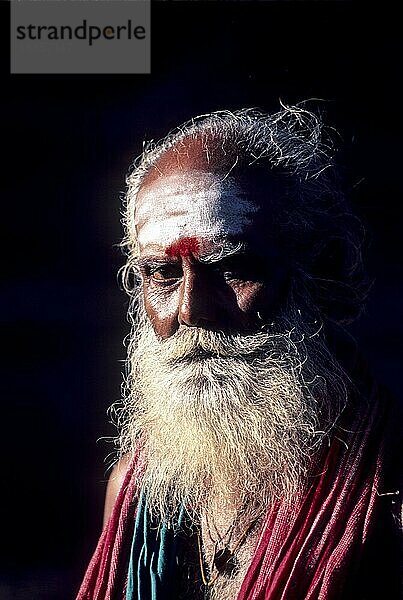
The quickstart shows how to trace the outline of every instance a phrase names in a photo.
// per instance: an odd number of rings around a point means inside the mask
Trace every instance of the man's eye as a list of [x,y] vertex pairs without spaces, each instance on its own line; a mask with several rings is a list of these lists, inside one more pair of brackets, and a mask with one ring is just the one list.
[[233,270],[231,271],[224,271],[222,274],[225,281],[239,280],[244,278],[245,274],[241,274],[240,272]]
[[263,271],[251,265],[247,267],[243,266],[238,268],[226,269],[222,271],[222,275],[225,281],[229,282],[232,281],[264,281],[264,275]]
[[181,278],[182,276],[181,270],[177,266],[171,265],[163,265],[165,266],[160,266],[153,269],[150,274],[152,279],[156,282],[160,283],[170,283]]
[[233,270],[231,271],[227,271],[223,272],[223,277],[226,282],[237,281],[245,282],[248,281],[254,281],[259,279],[254,272],[250,271],[242,270]]
[[236,258],[227,260],[217,267],[225,281],[262,281],[264,278],[264,266],[259,260],[241,256]]
[[235,265],[228,265],[221,269],[221,274],[225,281],[232,281],[236,280],[241,281],[247,281],[254,280],[256,275],[255,270],[252,265],[247,265],[241,264]]

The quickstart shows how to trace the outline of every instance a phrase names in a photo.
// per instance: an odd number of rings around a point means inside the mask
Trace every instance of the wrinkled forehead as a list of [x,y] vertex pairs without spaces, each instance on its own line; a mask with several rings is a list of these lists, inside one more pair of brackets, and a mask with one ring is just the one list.
[[259,210],[259,205],[239,179],[224,176],[218,173],[196,170],[174,170],[158,178],[154,178],[151,183],[142,186],[138,194],[135,215],[135,224],[139,243],[142,248],[153,245],[166,247],[182,238],[212,239],[243,236],[253,225],[254,217]]

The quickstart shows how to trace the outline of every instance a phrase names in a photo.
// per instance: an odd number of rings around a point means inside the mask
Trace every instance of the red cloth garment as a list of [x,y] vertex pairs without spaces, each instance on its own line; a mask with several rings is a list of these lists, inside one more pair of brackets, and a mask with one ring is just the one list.
[[[356,415],[355,422],[349,431],[340,432],[343,442],[335,437],[326,458],[321,475],[312,484],[307,494],[295,502],[292,507],[281,505],[273,508],[268,514],[252,561],[238,596],[238,600],[298,599],[313,600],[378,597],[374,595],[367,596],[358,591],[363,584],[357,580],[362,569],[360,563],[364,559],[374,531],[383,521],[385,512],[389,512],[392,496],[381,496],[386,492],[396,491],[384,488],[383,474],[384,466],[384,443],[386,406],[380,407],[375,388],[365,412]],[[382,554],[387,550],[381,546],[378,550],[379,563],[389,558]],[[366,579],[371,580],[371,573],[365,573]],[[379,564],[374,568],[381,569],[383,564]],[[393,521],[391,511],[389,517]]]
[[[358,403],[349,406],[350,418],[344,419],[339,433],[335,432],[332,443],[312,476],[309,489],[290,506],[280,503],[270,510],[263,525],[254,555],[238,596],[238,600],[365,600],[373,598],[398,599],[399,575],[396,543],[398,529],[390,509],[398,488],[395,476],[385,482],[385,465],[388,459],[384,444],[391,436],[387,424],[391,419],[388,403],[380,400],[376,387],[372,386],[370,393]],[[143,466],[139,449],[130,467],[109,522],[105,528],[76,600],[125,600],[124,588],[139,486]]]
[[76,600],[123,600],[125,596],[128,560],[130,552],[131,538],[137,507],[141,477],[145,466],[142,461],[142,450],[139,446],[128,469],[114,506],[109,520],[103,530],[94,554],[89,565],[77,596]]

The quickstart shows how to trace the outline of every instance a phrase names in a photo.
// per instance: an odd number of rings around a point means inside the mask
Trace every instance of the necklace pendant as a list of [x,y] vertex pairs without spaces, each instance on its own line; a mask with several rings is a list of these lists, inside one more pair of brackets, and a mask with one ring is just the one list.
[[221,572],[225,571],[228,567],[229,563],[233,556],[232,553],[226,545],[222,549],[215,551],[214,555],[213,562],[218,571]]

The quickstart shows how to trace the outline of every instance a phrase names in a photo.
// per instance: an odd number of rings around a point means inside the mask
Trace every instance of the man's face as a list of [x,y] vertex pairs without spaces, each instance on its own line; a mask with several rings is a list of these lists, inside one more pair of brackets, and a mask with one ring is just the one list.
[[143,280],[144,310],[140,302],[129,346],[130,392],[123,438],[132,450],[142,437],[146,442],[147,468],[143,479],[149,507],[165,518],[173,517],[170,510],[185,503],[207,509],[211,498],[237,498],[255,503],[258,508],[280,497],[291,500],[305,480],[309,462],[336,417],[345,397],[344,381],[320,333],[308,295],[288,293],[289,272],[281,259],[273,218],[274,206],[279,205],[285,191],[277,180],[223,176],[196,165],[167,169],[159,162],[152,177],[146,178],[138,194],[134,217],[140,253],[139,262]]
[[162,339],[170,338],[180,327],[197,327],[214,331],[237,332],[255,332],[262,324],[257,313],[268,318],[275,312],[282,298],[286,276],[277,255],[268,210],[263,208],[263,202],[270,205],[270,195],[277,192],[266,188],[264,199],[255,181],[234,179],[210,172],[193,169],[176,169],[144,183],[139,192],[135,218],[140,250],[140,267],[142,272],[145,309],[156,333]]

